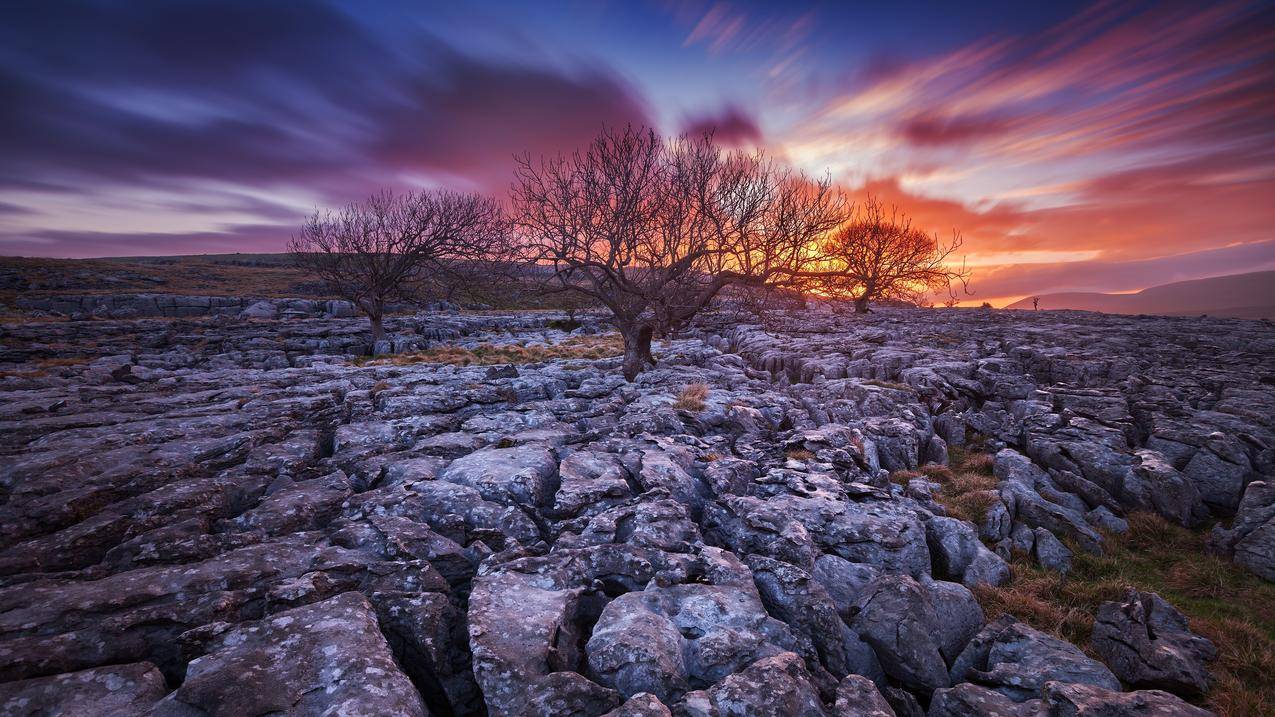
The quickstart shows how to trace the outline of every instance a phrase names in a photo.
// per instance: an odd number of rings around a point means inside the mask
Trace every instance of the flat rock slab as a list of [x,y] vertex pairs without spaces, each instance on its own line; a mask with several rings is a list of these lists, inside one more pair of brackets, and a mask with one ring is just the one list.
[[237,625],[211,637],[206,654],[190,663],[184,684],[153,709],[154,717],[262,715],[397,715],[425,717],[426,712],[418,692],[399,669],[377,625],[376,615],[364,597],[357,593],[345,593],[319,603],[285,611],[258,622]]

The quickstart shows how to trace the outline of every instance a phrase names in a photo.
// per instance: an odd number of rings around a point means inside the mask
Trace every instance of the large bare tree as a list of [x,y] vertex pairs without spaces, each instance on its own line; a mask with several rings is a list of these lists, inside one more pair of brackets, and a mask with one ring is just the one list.
[[395,302],[415,303],[426,297],[428,291],[458,286],[479,267],[500,258],[509,245],[508,225],[498,202],[488,197],[437,190],[423,190],[396,194],[385,190],[364,201],[336,211],[315,212],[288,246],[296,262],[319,278],[332,293],[350,301],[370,318],[374,342],[384,338],[383,320],[387,306]]
[[866,313],[872,301],[895,300],[919,304],[936,292],[945,291],[954,301],[957,284],[967,292],[970,273],[963,264],[959,267],[949,265],[949,257],[962,246],[962,235],[954,231],[950,240],[945,242],[913,225],[912,220],[895,206],[887,208],[877,197],[869,196],[856,210],[852,219],[830,235],[821,245],[823,260],[822,271],[813,274],[808,286],[819,294],[853,301],[856,313]]
[[653,362],[651,338],[683,328],[727,286],[767,287],[790,283],[815,267],[819,239],[846,219],[846,200],[827,180],[814,181],[759,154],[723,151],[707,136],[665,139],[648,129],[630,128],[603,131],[585,148],[568,155],[519,159],[512,194],[513,216],[523,246],[549,290],[581,292],[609,309],[625,344],[623,372],[630,381]]

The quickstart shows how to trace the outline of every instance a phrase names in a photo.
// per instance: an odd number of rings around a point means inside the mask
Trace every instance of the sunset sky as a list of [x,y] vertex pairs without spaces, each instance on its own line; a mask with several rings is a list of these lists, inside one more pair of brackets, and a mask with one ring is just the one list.
[[0,3],[0,254],[65,257],[279,251],[307,212],[366,196],[378,187],[439,186],[505,193],[515,152],[553,152],[578,146],[605,124],[642,123],[670,134],[714,126],[722,142],[760,147],[812,173],[826,173],[855,195],[871,191],[910,210],[920,225],[964,234],[976,302],[1005,303],[1025,295],[1067,290],[1128,291],[1177,280],[1275,268],[1275,3],[847,2],[808,5],[710,2],[322,2],[318,0],[189,2],[52,0]]

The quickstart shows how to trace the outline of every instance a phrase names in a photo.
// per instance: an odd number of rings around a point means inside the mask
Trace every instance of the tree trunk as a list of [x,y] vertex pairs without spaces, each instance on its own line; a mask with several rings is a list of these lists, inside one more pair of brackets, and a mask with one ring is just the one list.
[[640,355],[645,364],[649,366],[655,366],[656,362],[651,351],[651,347],[653,336],[653,329],[649,327],[644,327],[639,331],[638,344]]
[[385,332],[383,324],[383,318],[381,314],[369,314],[372,330],[372,337],[373,343],[383,340],[385,337]]
[[855,309],[855,313],[859,314],[868,313],[869,309],[869,300],[867,296],[855,299],[854,305]]
[[623,373],[627,381],[631,382],[649,365],[654,365],[654,360],[651,354],[651,343],[653,331],[650,326],[641,326],[625,331],[621,331],[624,342]]

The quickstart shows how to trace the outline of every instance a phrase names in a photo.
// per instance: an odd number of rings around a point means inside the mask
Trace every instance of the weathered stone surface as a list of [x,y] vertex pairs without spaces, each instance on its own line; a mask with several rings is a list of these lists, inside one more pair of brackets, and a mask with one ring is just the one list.
[[[387,687],[348,702],[352,713],[398,697],[435,714],[921,714],[1027,714],[1056,708],[1115,714],[1179,704],[1153,691],[1121,694],[1112,672],[1060,641],[1003,621],[988,626],[968,587],[1001,582],[1012,549],[1061,567],[1060,539],[1095,553],[1134,511],[1152,511],[1189,527],[1220,519],[1211,545],[1258,575],[1274,575],[1275,386],[1267,379],[1275,338],[1257,322],[1099,316],[1073,312],[878,311],[866,316],[779,313],[766,328],[712,318],[656,348],[658,366],[630,385],[617,374],[618,358],[558,360],[512,367],[351,361],[373,351],[365,318],[342,318],[348,307],[271,302],[237,318],[258,300],[204,298],[72,307],[97,319],[7,324],[0,328],[0,691],[46,689],[89,676],[82,688],[57,690],[67,706],[94,694],[100,677],[123,687],[100,699],[191,713],[215,702],[235,711],[308,709],[324,698],[344,700],[359,682],[325,683],[324,643],[354,645]],[[550,345],[568,339],[547,314],[466,314],[391,316],[382,351],[407,352],[431,343]],[[889,472],[944,460],[952,446],[998,450],[986,516],[977,527],[948,516],[942,484],[920,475],[897,486]],[[1123,640],[1142,631],[1154,663],[1168,634],[1154,608],[1144,620],[1113,620]],[[673,408],[677,395],[692,382],[710,388],[702,412]],[[282,656],[282,667],[264,676],[247,668],[262,655]],[[1186,691],[1199,674],[1156,663]],[[275,621],[300,614],[326,626],[312,632]],[[598,331],[602,317],[588,316],[582,331]]]
[[1185,697],[1200,697],[1206,692],[1212,681],[1206,663],[1216,658],[1216,649],[1210,641],[1189,631],[1185,616],[1158,595],[1130,590],[1122,602],[1105,602],[1097,609],[1092,637],[1093,648],[1123,682],[1134,687],[1166,690]]
[[935,690],[926,717],[1033,717],[1039,714],[1039,700],[1029,700],[1025,702],[1017,702],[994,690],[967,681],[953,687]]
[[411,682],[398,670],[390,650],[378,631],[375,614],[365,598],[357,593],[345,593],[319,603],[285,611],[261,621],[234,626],[215,625],[199,635],[207,654],[191,662],[183,684],[153,709],[155,717],[203,714],[277,714],[426,715],[425,706]]
[[679,714],[723,717],[825,717],[829,714],[821,700],[800,657],[789,651],[758,661],[742,671],[727,678],[704,693],[691,693],[679,710]]
[[1236,562],[1269,581],[1275,581],[1275,479],[1251,482],[1246,489],[1230,528],[1216,527],[1210,537],[1210,544],[1216,551],[1232,556]]
[[871,680],[861,675],[853,674],[848,676],[838,685],[833,713],[839,717],[895,717],[894,711]]
[[96,715],[131,715],[144,714],[168,692],[162,673],[148,662],[122,665],[101,667],[82,671],[0,684],[0,714],[12,717],[43,717],[48,714],[69,717],[90,717]]
[[1071,570],[1073,554],[1062,542],[1049,531],[1044,528],[1037,528],[1034,532],[1034,539],[1032,543],[1032,553],[1037,562],[1041,567],[1059,572],[1065,575]]
[[909,688],[928,694],[936,689],[950,685],[947,667],[942,654],[941,628],[935,611],[921,586],[908,576],[888,575],[879,578],[865,588],[851,609],[854,616],[851,626],[873,649],[887,674]]
[[528,445],[509,448],[490,448],[474,452],[455,460],[439,474],[439,480],[468,486],[477,489],[484,499],[499,503],[541,507],[550,501],[556,488],[557,461],[552,452],[543,446]]
[[1123,693],[1087,684],[1050,682],[1043,689],[1042,708],[1050,715],[1061,717],[1210,717],[1213,713],[1190,704],[1171,694],[1157,690],[1146,690]]
[[1035,698],[1046,683],[1052,681],[1092,685],[1118,691],[1121,684],[1108,668],[1088,657],[1077,647],[1028,627],[1008,616],[1003,616],[986,625],[967,645],[951,666],[951,682],[972,682],[986,686],[1018,702]]

